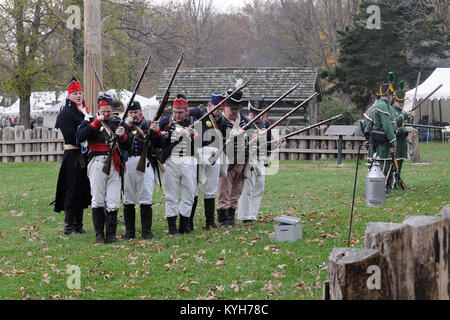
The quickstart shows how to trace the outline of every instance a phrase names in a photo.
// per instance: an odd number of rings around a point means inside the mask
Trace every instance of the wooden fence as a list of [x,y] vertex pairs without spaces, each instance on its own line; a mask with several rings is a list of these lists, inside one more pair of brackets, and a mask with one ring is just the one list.
[[371,222],[367,224],[365,235],[365,248],[334,248],[329,258],[328,266],[329,274],[328,280],[324,284],[324,299],[339,300],[439,300],[449,300],[450,290],[450,276],[449,272],[450,256],[450,205],[443,209],[441,216],[413,216],[408,218],[402,223]]
[[64,140],[57,129],[50,129],[46,127],[37,127],[25,130],[24,126],[17,126],[13,127],[7,127],[0,129],[0,162],[16,162],[37,161],[41,162],[50,161],[61,161],[64,152],[63,150]]
[[[23,126],[16,126],[14,127],[6,127],[0,130],[0,162],[47,161],[60,161],[63,154],[63,138],[61,132],[55,129],[50,129],[46,127],[39,127],[25,130]],[[325,136],[326,127],[315,128],[301,134],[290,137],[286,142],[282,144],[278,150],[278,155],[280,160],[309,160],[336,159],[338,155],[338,148],[339,136]],[[342,136],[342,159],[347,160],[356,159],[358,148],[366,140],[361,136]],[[273,139],[298,130],[298,128],[283,128],[273,130]],[[418,135],[416,134],[414,139],[416,147],[411,148],[416,156],[411,158],[412,163],[419,161],[418,148]],[[363,147],[361,150],[361,160],[365,158],[367,154],[367,149]]]
[[[311,160],[332,159],[336,159],[338,155],[338,148],[339,136],[325,136],[326,127],[314,128],[297,135],[291,137],[284,143],[280,147],[278,151],[280,160]],[[365,138],[361,136],[342,136],[342,159],[349,160],[356,159],[359,145],[365,142]],[[279,130],[279,135],[283,136],[291,132],[297,131],[300,128],[285,128]],[[365,158],[367,154],[367,150],[365,148],[361,148],[361,159]]]

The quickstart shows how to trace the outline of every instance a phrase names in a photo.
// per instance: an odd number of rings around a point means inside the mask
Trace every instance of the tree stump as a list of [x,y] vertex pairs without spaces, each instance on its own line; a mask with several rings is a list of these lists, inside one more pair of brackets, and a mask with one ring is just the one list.
[[450,220],[439,216],[414,216],[406,219],[403,223],[412,227],[412,246],[413,250],[411,254],[414,262],[413,277],[414,275],[414,287],[415,299],[424,300],[449,300],[449,267],[450,257],[449,253],[450,237]]
[[[15,126],[14,129],[14,139],[17,143],[15,145],[15,151],[13,151],[17,154],[19,154],[23,152],[23,144],[19,142],[21,142],[21,140],[24,140],[24,135],[25,127],[23,126]],[[14,162],[23,162],[23,157],[21,156],[15,156],[14,158]]]
[[379,251],[374,249],[352,248],[334,248],[328,260],[329,280],[329,285],[330,289],[329,294],[331,300],[373,300],[384,299],[385,295],[383,283],[385,278],[383,271],[384,263]]
[[386,268],[381,271],[388,277],[388,281],[386,281],[384,290],[386,294],[386,298],[390,300],[399,300],[414,299],[414,279],[412,275],[413,268],[411,238],[411,228],[406,225],[398,223],[371,222],[367,224],[365,235],[365,247],[369,249],[378,249],[386,264]]

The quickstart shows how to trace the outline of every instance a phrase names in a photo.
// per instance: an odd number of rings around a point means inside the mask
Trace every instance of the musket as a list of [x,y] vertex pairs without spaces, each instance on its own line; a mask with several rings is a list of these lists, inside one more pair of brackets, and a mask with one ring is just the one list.
[[[101,124],[111,136],[110,142],[112,142],[110,146],[111,151],[109,153],[102,170],[106,175],[109,175],[109,171],[110,169],[113,150],[116,146],[119,154],[119,157],[124,157],[121,153],[120,148],[117,143],[117,137],[110,127],[102,120],[100,122]],[[105,89],[103,84],[101,80],[93,63],[91,63],[91,66],[93,70],[99,85],[103,93],[105,93]]]
[[[244,131],[249,127],[261,117],[275,106],[275,104],[276,104],[287,96],[295,90],[301,83],[302,82],[299,82],[296,84],[288,90],[271,104],[260,112],[259,114],[252,119],[240,129]],[[227,148],[227,146],[237,137],[233,137],[231,138],[227,138],[223,148],[218,150],[215,154],[211,156],[208,160],[211,164],[214,164],[221,155]]]
[[417,79],[415,91],[413,99],[412,109],[413,107],[414,109],[415,103],[418,87],[420,82],[421,72],[418,73],[418,77]]
[[320,93],[316,92],[310,96],[305,100],[301,103],[295,107],[285,115],[274,123],[266,130],[267,132],[271,130],[277,126],[283,121],[296,111],[301,107],[305,105],[310,100],[319,94]]
[[[271,125],[265,130],[265,134],[266,133],[270,131],[280,124],[280,123],[286,119],[296,111],[300,108],[306,105],[307,102],[319,94],[320,93],[316,92],[310,96],[301,103],[295,107],[282,117]],[[257,137],[253,139],[248,143],[252,143],[259,138],[257,138]]]
[[[344,115],[342,114],[340,114],[333,117],[322,121],[304,128],[297,130],[282,137],[279,139],[284,139],[284,140],[291,137],[292,136],[300,134],[302,132],[307,131],[313,128],[317,127],[321,125],[332,121]],[[268,144],[278,141],[278,139],[275,139],[268,142],[265,143]]]
[[415,110],[421,106],[427,99],[437,91],[444,85],[442,84],[441,84],[429,94],[420,102],[414,107],[411,110],[411,112]]
[[446,129],[446,127],[436,126],[429,125],[413,124],[404,124],[404,126],[413,127],[425,128],[436,129]]
[[249,79],[248,81],[234,91],[229,95],[222,100],[221,102],[216,105],[209,111],[194,122],[192,126],[194,126],[202,121],[215,111],[234,95],[237,92],[241,90],[247,86],[250,81]]
[[[184,58],[184,51],[180,56],[178,60],[177,64],[172,75],[161,101],[157,111],[153,120],[153,122],[159,120],[163,113],[166,105],[167,105],[170,93],[170,89],[172,85],[179,68]],[[147,132],[141,155],[136,169],[141,172],[145,173],[145,167],[147,155],[147,150],[151,135],[151,129],[149,128]]]
[[392,161],[394,165],[394,174],[397,179],[399,182],[401,186],[402,190],[404,190],[407,188],[406,185],[401,178],[399,172],[399,167],[395,153],[396,152],[392,153],[391,152],[392,157]]

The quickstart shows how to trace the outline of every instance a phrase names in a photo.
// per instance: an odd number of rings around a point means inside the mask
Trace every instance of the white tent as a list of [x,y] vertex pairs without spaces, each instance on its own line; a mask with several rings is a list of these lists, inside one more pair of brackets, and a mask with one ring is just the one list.
[[[414,112],[414,118],[416,123],[423,122],[421,123],[432,124],[449,125],[450,121],[450,68],[436,68],[432,74],[417,88],[416,101],[415,106],[442,83],[442,87],[438,90],[425,102],[417,109]],[[404,110],[409,111],[412,107],[415,92],[415,88],[414,88],[406,92],[406,98]]]
[[[140,95],[136,94],[134,100],[138,101],[141,105],[143,114],[146,119],[153,119],[156,113],[159,103],[156,99],[156,95],[151,98],[147,98]],[[106,91],[110,95],[121,100],[125,108],[127,105],[132,94],[130,91],[123,89],[119,91],[115,89],[111,89]]]
[[[30,97],[30,112],[31,116],[40,115],[42,114],[42,112],[51,107],[57,101],[64,101],[67,94],[64,92],[58,94],[55,92],[42,91],[44,92],[33,92]],[[0,107],[0,114],[11,116],[19,116],[20,112],[20,99],[17,99],[11,106],[7,107]]]
[[[134,100],[137,100],[141,105],[144,115],[145,119],[153,119],[154,116],[159,105],[159,103],[156,99],[156,96],[149,98],[136,94]],[[60,108],[62,106],[65,104],[66,94],[63,95],[57,103],[49,106],[43,111],[44,121],[44,125],[51,128],[54,127],[56,120],[57,115],[59,114]],[[111,89],[106,91],[106,92],[115,98],[120,99],[125,107],[131,97],[132,92],[124,89],[122,90]]]

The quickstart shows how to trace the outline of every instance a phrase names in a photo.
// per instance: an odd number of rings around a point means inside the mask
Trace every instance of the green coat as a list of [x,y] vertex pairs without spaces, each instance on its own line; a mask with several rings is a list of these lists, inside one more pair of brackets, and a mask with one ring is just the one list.
[[396,122],[397,128],[397,135],[396,133],[397,141],[397,147],[396,156],[398,160],[406,160],[408,154],[407,143],[407,139],[408,133],[403,125],[406,120],[408,119],[409,115],[401,109],[396,107],[395,105],[391,105],[391,112],[393,115]]
[[377,159],[382,160],[391,160],[392,158],[389,149],[393,146],[397,147],[396,130],[396,122],[391,112],[387,99],[383,98],[380,98],[374,107],[373,118],[373,130],[380,130],[385,132],[386,138],[385,142],[379,144],[376,149],[377,155]]

